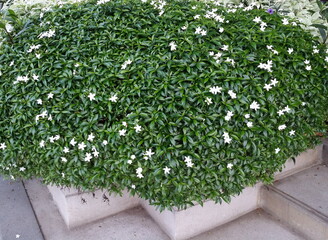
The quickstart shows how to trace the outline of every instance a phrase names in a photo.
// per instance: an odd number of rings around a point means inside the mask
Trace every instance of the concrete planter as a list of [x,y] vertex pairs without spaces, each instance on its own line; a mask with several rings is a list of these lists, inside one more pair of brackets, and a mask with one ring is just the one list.
[[[212,201],[206,201],[203,207],[197,205],[181,211],[176,210],[159,212],[145,200],[130,196],[126,191],[122,197],[113,195],[108,197],[109,201],[106,202],[102,201],[103,192],[97,191],[94,196],[89,193],[80,193],[74,189],[64,190],[57,187],[47,186],[67,226],[71,228],[98,220],[139,205],[141,205],[166,233],[173,239],[180,240],[189,238],[233,220],[260,207],[260,190],[262,183],[256,185],[245,189],[239,196],[233,197],[231,203],[216,204]],[[296,159],[296,165],[290,158],[286,163],[282,172],[276,174],[276,179],[280,179],[322,162],[322,152],[323,146],[320,145],[299,155]],[[86,200],[88,204],[81,204],[81,197]]]

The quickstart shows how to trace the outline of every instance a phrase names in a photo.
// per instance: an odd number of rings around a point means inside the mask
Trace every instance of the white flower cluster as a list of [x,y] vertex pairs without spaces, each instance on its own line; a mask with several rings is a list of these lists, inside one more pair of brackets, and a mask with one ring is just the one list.
[[277,50],[273,49],[273,46],[271,45],[267,45],[267,49],[271,50],[274,54],[278,55],[279,54]]
[[289,113],[291,110],[288,105],[284,108],[285,109],[280,110],[277,112],[279,116],[284,115],[285,112]]
[[310,71],[311,69],[312,71],[312,68],[310,64],[310,61],[309,60],[305,60],[304,62],[306,66],[306,68],[305,66],[306,70]]
[[273,88],[272,87],[272,86],[276,86],[276,85],[278,82],[276,79],[275,77],[274,80],[273,78],[269,84],[265,84],[263,88],[267,90],[268,91]]
[[140,167],[136,169],[136,173],[138,178],[143,178],[144,176],[142,174],[142,170],[144,170]]
[[106,3],[112,1],[110,0],[98,0],[97,3],[97,5],[105,4]]
[[219,63],[221,61],[219,59],[221,58],[222,54],[223,53],[219,52],[215,54],[214,53],[213,51],[209,52],[209,55],[212,56],[213,56],[214,60],[216,60],[216,63]]
[[133,62],[129,59],[123,63],[121,67],[122,70],[123,68],[123,70],[127,68],[127,66],[131,64]]
[[39,44],[37,45],[31,45],[29,49],[28,48],[27,52],[30,53],[34,50],[36,50],[40,48],[42,46]]
[[220,15],[216,14],[216,13],[218,9],[215,8],[210,11],[207,11],[205,15],[205,18],[212,19],[213,19],[221,23],[224,23],[225,19],[225,18]]
[[197,27],[195,31],[195,34],[203,36],[206,36],[207,35],[207,31],[205,30],[201,27]]
[[168,4],[165,1],[161,0],[152,0],[150,4],[156,9],[160,10],[159,15],[160,16],[164,14],[164,7]]
[[266,64],[264,63],[260,63],[260,66],[259,64],[258,68],[267,70],[268,72],[272,72],[272,60],[268,60]]
[[54,36],[55,36],[55,30],[49,29],[51,30],[42,33],[38,36],[40,39],[43,38],[50,38]]
[[261,31],[265,31],[266,27],[267,27],[267,23],[263,22],[260,17],[256,17],[252,20],[256,23],[260,23],[260,29]]
[[16,80],[16,81],[13,82],[13,84],[16,84],[20,82],[25,82],[26,84],[29,80],[28,76],[18,76]]
[[232,140],[227,132],[225,132],[223,133],[224,141],[224,142],[229,144],[229,142],[230,144]]
[[192,158],[189,156],[186,157],[186,155],[184,161],[186,164],[186,166],[190,168],[191,167],[193,167],[194,163],[192,162]]
[[227,121],[231,120],[231,118],[234,114],[230,111],[228,111],[226,116],[225,117],[226,122]]

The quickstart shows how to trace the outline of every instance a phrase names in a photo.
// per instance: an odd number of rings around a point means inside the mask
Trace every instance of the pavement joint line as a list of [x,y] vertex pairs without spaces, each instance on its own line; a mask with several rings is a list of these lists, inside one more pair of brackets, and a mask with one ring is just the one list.
[[23,180],[21,180],[24,190],[26,194],[31,208],[34,216],[37,222],[38,226],[40,230],[40,232],[42,236],[43,240],[45,240],[45,237],[42,229],[38,218],[36,214],[33,206],[31,202],[30,197],[27,190],[25,186],[25,184]]

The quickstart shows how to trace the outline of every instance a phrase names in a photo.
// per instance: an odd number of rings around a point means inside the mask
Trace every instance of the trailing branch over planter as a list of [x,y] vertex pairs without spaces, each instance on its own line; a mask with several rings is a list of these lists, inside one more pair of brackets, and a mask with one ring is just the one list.
[[33,18],[31,27],[14,38],[14,44],[4,44],[0,50],[1,85],[0,90],[0,173],[13,178],[41,177],[45,183],[80,188],[84,190],[107,189],[112,192],[121,192],[124,188],[162,208],[185,207],[196,202],[201,203],[208,199],[229,201],[230,196],[240,193],[243,188],[259,181],[270,182],[275,172],[281,169],[287,159],[318,143],[315,132],[326,132],[324,121],[327,114],[327,72],[328,52],[322,45],[294,21],[253,7],[224,9],[214,2],[178,1],[125,1],[113,0],[64,5],[41,14],[40,18]]

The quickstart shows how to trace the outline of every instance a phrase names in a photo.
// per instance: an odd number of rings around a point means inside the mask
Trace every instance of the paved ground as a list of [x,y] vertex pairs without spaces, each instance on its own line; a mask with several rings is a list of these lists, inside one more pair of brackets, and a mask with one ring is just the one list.
[[22,239],[23,240],[43,240],[43,238],[36,219],[32,208],[23,185],[21,181],[13,181],[3,180],[0,175],[0,240]]
[[275,187],[311,207],[317,211],[328,217],[328,167],[325,165],[319,165],[306,170],[297,174],[295,174],[282,180],[275,183]]

